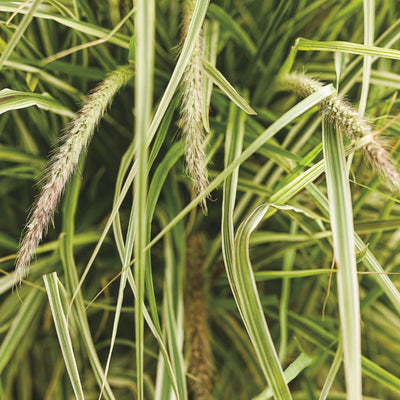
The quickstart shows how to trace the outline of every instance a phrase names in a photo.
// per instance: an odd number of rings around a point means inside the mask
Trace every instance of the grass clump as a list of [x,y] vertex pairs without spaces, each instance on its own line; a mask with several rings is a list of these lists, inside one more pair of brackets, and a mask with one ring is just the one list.
[[[1,57],[0,136],[1,223],[0,242],[0,399],[43,399],[219,399],[396,399],[400,397],[399,362],[400,293],[397,282],[400,240],[397,151],[400,135],[398,90],[400,86],[398,7],[396,1],[273,1],[168,0],[135,2],[119,1],[62,1],[0,2]],[[41,192],[34,202],[34,186],[41,176]],[[48,162],[45,157],[52,143],[57,143]],[[34,203],[26,225],[26,210]],[[18,296],[12,289],[18,283]]]

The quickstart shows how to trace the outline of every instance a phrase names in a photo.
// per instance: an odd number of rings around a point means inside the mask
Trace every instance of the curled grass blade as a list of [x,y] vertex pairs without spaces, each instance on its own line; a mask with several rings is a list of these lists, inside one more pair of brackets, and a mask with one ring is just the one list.
[[235,237],[233,252],[232,272],[234,291],[238,307],[245,326],[255,350],[266,379],[276,399],[291,399],[292,397],[288,388],[268,326],[264,316],[264,313],[259,296],[250,259],[249,250],[250,235],[256,228],[271,207],[278,210],[303,212],[289,206],[282,206],[270,204],[258,206],[240,226]]

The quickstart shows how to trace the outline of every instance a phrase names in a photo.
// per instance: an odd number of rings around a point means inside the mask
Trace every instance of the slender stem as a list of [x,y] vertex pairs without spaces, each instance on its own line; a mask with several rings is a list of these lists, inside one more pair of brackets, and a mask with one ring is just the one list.
[[152,104],[153,78],[153,65],[154,21],[155,5],[153,0],[137,0],[136,5],[135,23],[136,31],[136,58],[135,97],[136,116],[135,127],[135,141],[137,161],[137,173],[134,185],[134,210],[136,222],[134,232],[135,241],[134,250],[136,261],[134,275],[137,287],[137,296],[135,302],[135,324],[136,346],[137,386],[137,395],[139,400],[144,399],[143,382],[144,320],[143,309],[146,257],[145,252],[147,233],[146,201],[147,195],[147,171],[148,153],[146,143],[146,133],[150,125],[150,120]]

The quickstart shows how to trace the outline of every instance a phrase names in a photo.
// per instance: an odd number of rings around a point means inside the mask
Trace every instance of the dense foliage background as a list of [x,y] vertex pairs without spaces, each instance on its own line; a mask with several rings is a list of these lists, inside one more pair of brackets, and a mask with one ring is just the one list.
[[[318,108],[306,100],[298,109],[298,118],[287,116],[300,99],[281,87],[281,71],[305,72],[334,85],[354,106],[364,112],[375,130],[388,137],[388,148],[395,160],[400,135],[398,90],[400,86],[400,4],[394,0],[299,0],[293,1],[211,0],[204,22],[195,14],[205,30],[206,51],[217,50],[216,67],[237,91],[232,98],[245,98],[258,115],[248,115],[228,99],[223,81],[213,89],[209,111],[210,132],[206,134],[205,149],[210,184],[216,183],[207,200],[207,216],[199,205],[206,195],[196,197],[184,165],[180,90],[176,89],[144,160],[148,172],[146,244],[154,237],[145,262],[146,275],[145,304],[154,326],[144,325],[144,342],[135,340],[135,326],[140,320],[134,298],[134,277],[126,272],[135,265],[131,247],[138,216],[133,211],[138,189],[129,186],[130,165],[139,158],[135,149],[135,118],[140,107],[135,101],[135,77],[119,91],[95,133],[77,172],[69,183],[47,235],[39,247],[29,275],[18,290],[13,290],[13,274],[18,243],[32,203],[38,194],[47,156],[57,147],[57,139],[89,93],[117,67],[131,62],[134,69],[138,63],[131,37],[135,32],[135,10],[129,1],[45,0],[22,5],[23,1],[0,1],[0,86],[16,92],[0,92],[0,214],[0,399],[69,399],[78,397],[68,375],[72,367],[87,399],[98,399],[110,349],[114,346],[103,398],[127,399],[138,398],[144,385],[144,398],[174,399],[172,380],[180,398],[269,399],[265,361],[246,331],[254,314],[256,332],[264,332],[252,295],[259,296],[282,369],[288,368],[289,388],[293,399],[346,398],[350,383],[346,387],[341,342],[353,334],[340,324],[338,292],[343,282],[337,280],[331,233],[332,203],[340,210],[352,209],[356,239],[360,310],[361,343],[362,393],[367,399],[397,399],[400,395],[400,297],[398,286],[400,208],[397,195],[370,166],[346,137],[351,202],[341,204],[327,195],[322,146],[322,123]],[[151,93],[152,118],[163,102],[167,84],[179,82],[173,72],[182,49],[182,0],[156,0],[155,11],[154,62],[154,86],[142,82]],[[245,256],[246,240],[238,236],[232,251],[232,232],[261,204],[274,203],[287,208],[268,210],[250,240],[251,265]],[[235,276],[233,286],[245,310],[239,313],[227,275],[241,266],[252,267],[257,285]],[[128,181],[128,191],[109,232],[104,231],[117,210],[115,206],[123,184]],[[365,52],[354,44],[374,44],[371,71],[363,65]],[[300,46],[297,53],[290,50],[299,36],[313,41],[308,51]],[[63,357],[57,333],[73,348],[66,362]],[[249,148],[253,149],[223,176],[232,161]],[[68,325],[54,326],[55,315],[68,317]],[[345,49],[338,52],[332,41],[345,41]],[[143,364],[134,357],[138,348],[144,351]],[[247,221],[243,229],[256,229],[256,221]],[[89,262],[92,267],[77,287]],[[103,233],[107,234],[101,247],[95,251]],[[168,370],[161,348],[172,365]],[[141,43],[141,31],[136,31],[136,40]],[[267,139],[254,146],[260,136]],[[387,55],[382,48],[395,50]],[[117,31],[112,31],[127,16]]]

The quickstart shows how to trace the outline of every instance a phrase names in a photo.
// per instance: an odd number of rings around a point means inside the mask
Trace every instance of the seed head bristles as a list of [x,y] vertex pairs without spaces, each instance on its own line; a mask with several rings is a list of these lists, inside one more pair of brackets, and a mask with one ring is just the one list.
[[77,116],[69,125],[60,141],[59,147],[55,150],[46,167],[41,192],[34,205],[22,237],[16,261],[15,278],[15,284],[21,284],[22,279],[27,276],[30,262],[42,238],[47,232],[49,223],[53,221],[54,212],[67,183],[77,166],[81,155],[88,145],[96,127],[110,104],[114,96],[119,90],[134,74],[133,66],[122,66],[111,72],[108,76],[86,99],[83,106]]
[[[336,94],[324,100],[319,104],[320,112],[329,119],[331,123],[335,124],[352,140],[366,139],[364,144],[361,148],[365,157],[371,165],[385,180],[392,190],[400,190],[400,174],[393,161],[383,138],[378,135],[368,123],[364,117],[360,114],[345,100],[340,96]],[[281,79],[282,88],[292,91],[300,97],[306,97],[323,87],[321,82],[304,74],[294,73],[284,75]]]
[[[194,192],[197,195],[206,189],[208,182],[208,173],[206,165],[206,155],[203,148],[203,143],[205,137],[202,118],[202,105],[205,100],[203,97],[203,75],[202,60],[204,48],[204,39],[201,32],[196,41],[194,49],[189,62],[183,75],[181,85],[182,95],[181,118],[180,122],[184,140],[184,149],[187,175],[191,178]],[[183,24],[182,28],[183,38],[186,37],[187,32],[194,9],[195,0],[187,0],[184,4],[184,9]],[[204,214],[207,214],[206,198],[201,203]]]
[[194,400],[207,400],[211,398],[214,370],[212,360],[212,353],[210,343],[207,308],[206,285],[203,268],[205,257],[202,244],[201,235],[195,234],[188,237],[187,242],[187,260],[185,290],[185,330],[186,346],[188,353],[189,388],[192,393]]

